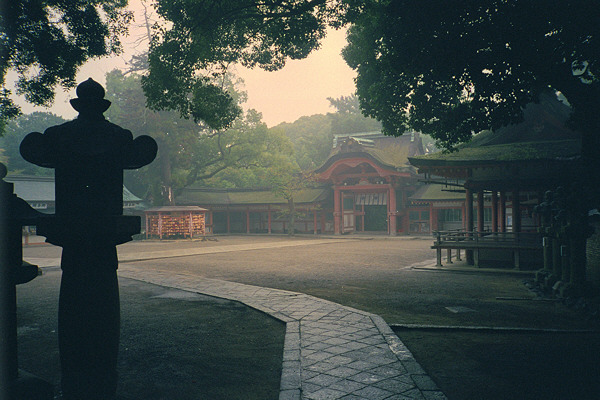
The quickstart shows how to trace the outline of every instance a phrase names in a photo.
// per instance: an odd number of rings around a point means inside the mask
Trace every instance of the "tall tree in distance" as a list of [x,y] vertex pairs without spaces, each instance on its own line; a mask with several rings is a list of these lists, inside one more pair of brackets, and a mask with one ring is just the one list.
[[40,167],[24,160],[21,155],[19,149],[20,144],[25,136],[32,132],[44,132],[48,127],[57,125],[68,122],[61,117],[51,113],[41,112],[32,112],[34,113],[21,115],[9,122],[6,127],[4,134],[0,139],[0,149],[2,149],[8,171],[12,174],[37,175],[52,175],[54,170]]
[[0,135],[8,121],[20,114],[20,109],[11,98],[11,91],[7,88],[6,75],[11,70],[17,72],[16,93],[24,96],[27,101],[35,105],[48,106],[52,104],[56,87],[71,88],[76,86],[75,78],[79,67],[90,59],[118,53],[122,50],[120,36],[126,33],[132,14],[125,10],[127,0],[42,0],[36,1],[18,0],[0,1],[0,79],[2,86],[0,90]]
[[[178,189],[193,184],[208,186],[233,186],[244,185],[245,181],[254,184],[261,179],[266,180],[265,173],[259,171],[270,167],[283,155],[289,154],[291,146],[287,137],[269,131],[260,114],[251,109],[233,121],[228,128],[212,129],[204,124],[181,118],[178,113],[171,111],[152,111],[145,106],[145,99],[140,83],[141,77],[136,74],[125,75],[117,69],[107,74],[106,81],[107,96],[112,102],[112,107],[105,113],[111,121],[130,129],[137,135],[144,134],[152,136],[157,141],[159,148],[157,161],[137,171],[129,172],[125,177],[128,188],[141,197],[151,197],[155,205],[174,205]],[[233,76],[229,80],[234,98],[242,102],[246,95],[233,88],[238,82]]]

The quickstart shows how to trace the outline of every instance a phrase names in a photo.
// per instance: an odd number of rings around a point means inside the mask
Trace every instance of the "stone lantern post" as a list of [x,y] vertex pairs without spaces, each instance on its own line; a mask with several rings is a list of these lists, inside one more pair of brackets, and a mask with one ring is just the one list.
[[71,106],[80,113],[75,120],[49,128],[43,133],[36,132],[28,134],[21,143],[20,152],[24,159],[37,165],[55,169],[55,192],[56,214],[38,219],[38,233],[46,237],[47,241],[63,248],[61,264],[62,274],[59,304],[58,328],[61,369],[61,385],[64,399],[112,399],[116,396],[120,316],[119,292],[116,272],[118,265],[116,246],[130,240],[132,235],[140,232],[140,218],[133,216],[123,216],[123,170],[139,168],[153,161],[157,152],[156,142],[150,136],[141,136],[134,139],[131,132],[107,121],[103,115],[111,103],[104,98],[105,91],[102,86],[90,78],[77,87],[77,98],[71,100]]

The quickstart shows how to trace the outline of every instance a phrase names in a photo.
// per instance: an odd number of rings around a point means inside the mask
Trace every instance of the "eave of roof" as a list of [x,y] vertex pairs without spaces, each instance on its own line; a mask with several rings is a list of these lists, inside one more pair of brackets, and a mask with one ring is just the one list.
[[[286,204],[287,200],[281,195],[269,190],[227,189],[229,190],[206,188],[186,188],[176,200],[180,204],[220,205],[282,204]],[[296,191],[294,195],[294,203],[313,203],[322,201],[327,198],[329,191],[327,188],[307,188]]]
[[425,185],[419,188],[414,194],[409,197],[409,200],[414,201],[465,201],[465,193],[463,192],[450,191],[444,190],[443,185],[437,184],[428,184],[430,185]]
[[544,161],[568,161],[579,158],[581,151],[581,141],[576,139],[539,141],[512,143],[475,147],[464,147],[454,152],[446,153],[442,152],[415,157],[409,157],[410,163],[417,167],[440,166],[467,166],[486,165],[504,163],[514,163]]

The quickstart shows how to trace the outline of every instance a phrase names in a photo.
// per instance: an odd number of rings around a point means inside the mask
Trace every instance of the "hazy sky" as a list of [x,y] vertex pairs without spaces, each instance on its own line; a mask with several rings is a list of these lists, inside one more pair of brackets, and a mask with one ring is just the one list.
[[[244,79],[248,96],[247,108],[253,108],[261,112],[268,126],[273,126],[281,122],[292,122],[301,116],[332,112],[326,97],[337,97],[350,95],[355,89],[353,80],[355,73],[345,64],[340,53],[345,44],[345,31],[330,30],[320,49],[312,53],[307,59],[288,62],[282,70],[275,72],[268,72],[258,69],[250,70],[238,67],[237,73]],[[130,55],[140,51],[142,47],[134,45],[138,37],[134,26],[129,37],[124,39],[125,54],[121,56],[92,61],[83,66],[78,74],[77,81],[81,82],[90,77],[104,85],[104,74],[115,68],[123,68]],[[67,101],[75,96],[75,91],[63,92],[59,89],[54,106],[49,109],[43,108],[35,108],[23,101],[19,101],[24,113],[29,113],[35,110],[52,112],[69,119],[75,117],[76,113]],[[136,15],[136,24],[144,20],[137,0],[129,0]],[[10,74],[7,81],[14,80],[14,74]]]

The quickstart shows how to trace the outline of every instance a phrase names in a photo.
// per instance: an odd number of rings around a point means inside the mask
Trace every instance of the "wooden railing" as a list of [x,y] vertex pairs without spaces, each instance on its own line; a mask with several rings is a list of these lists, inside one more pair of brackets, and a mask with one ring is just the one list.
[[432,233],[435,239],[434,245],[431,247],[437,251],[437,265],[441,267],[442,263],[441,250],[447,249],[447,263],[452,263],[452,250],[456,249],[456,260],[461,261],[460,250],[473,251],[475,265],[479,265],[479,250],[484,249],[502,249],[513,252],[513,256],[515,268],[520,268],[520,250],[536,250],[542,248],[542,239],[540,234],[529,232],[503,232],[451,230],[452,231],[436,231]]

